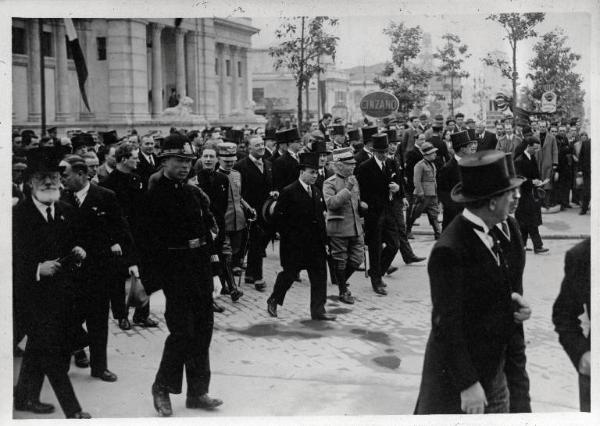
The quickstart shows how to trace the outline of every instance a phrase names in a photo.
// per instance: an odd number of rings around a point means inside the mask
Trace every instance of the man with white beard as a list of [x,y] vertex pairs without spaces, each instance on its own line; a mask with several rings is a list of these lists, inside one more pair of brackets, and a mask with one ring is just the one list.
[[53,148],[40,148],[28,152],[28,180],[33,192],[13,209],[13,276],[14,320],[22,323],[28,338],[14,395],[14,410],[45,414],[54,412],[54,406],[40,402],[39,396],[46,375],[67,418],[90,418],[89,414],[82,411],[68,375],[70,356],[72,351],[83,346],[76,338],[79,325],[72,316],[73,300],[70,290],[72,286],[69,272],[85,259],[87,253],[76,244],[76,236],[73,224],[73,209],[67,204],[59,201],[60,191],[59,152]]

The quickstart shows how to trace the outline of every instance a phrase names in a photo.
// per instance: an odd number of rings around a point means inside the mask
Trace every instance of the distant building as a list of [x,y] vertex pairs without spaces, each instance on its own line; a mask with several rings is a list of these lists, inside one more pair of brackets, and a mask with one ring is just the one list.
[[46,118],[49,125],[61,127],[77,127],[101,130],[108,128],[153,126],[166,107],[173,88],[180,97],[187,96],[193,99],[192,113],[212,123],[234,123],[250,106],[251,75],[248,66],[248,52],[251,46],[251,36],[258,31],[248,18],[204,18],[184,19],[176,28],[175,19],[73,19],[86,60],[89,75],[85,88],[90,102],[91,112],[86,109],[80,97],[75,67],[65,40],[65,27],[62,19],[43,19],[43,36],[40,43],[38,19],[14,18],[12,22],[13,108],[13,124],[20,127],[39,128],[41,116],[40,50],[44,52],[46,95]]

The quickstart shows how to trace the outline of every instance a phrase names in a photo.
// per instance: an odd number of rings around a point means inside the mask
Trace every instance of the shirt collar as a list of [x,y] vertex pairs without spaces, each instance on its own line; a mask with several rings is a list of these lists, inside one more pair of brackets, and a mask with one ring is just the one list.
[[262,158],[259,159],[254,157],[254,156],[250,154],[248,155],[252,162],[253,161],[255,163],[260,162],[258,161],[262,161]]
[[379,160],[376,156],[371,157],[374,158],[375,161],[380,169],[383,169],[383,162]]
[[308,192],[308,185],[304,183],[301,179],[298,179],[298,180],[306,192]]
[[457,162],[460,161],[461,157],[456,154],[454,154],[454,158],[455,158]]
[[466,207],[463,211],[463,216],[468,220],[476,225],[477,225],[483,228],[483,232],[486,234],[490,233],[489,232],[489,228],[481,218],[477,216],[468,209]]
[[33,196],[32,197],[33,203],[40,212],[41,213],[45,220],[47,220],[47,215],[46,211],[48,207],[50,207],[52,216],[54,217],[55,215],[55,208],[54,203],[53,203],[49,205],[44,204],[39,201]]
[[531,156],[529,152],[526,150],[523,152],[529,160],[531,160]]
[[80,190],[75,193],[74,195],[79,199],[81,205],[84,201],[89,191],[90,185],[90,184],[88,181],[85,186]]

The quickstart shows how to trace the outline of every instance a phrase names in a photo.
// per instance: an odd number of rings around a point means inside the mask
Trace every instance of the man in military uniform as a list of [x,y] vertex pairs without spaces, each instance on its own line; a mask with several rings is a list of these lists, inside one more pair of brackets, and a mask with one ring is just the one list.
[[352,148],[348,147],[333,150],[333,155],[335,175],[328,178],[323,184],[323,194],[327,208],[326,226],[331,256],[333,263],[333,273],[339,289],[339,298],[343,303],[353,304],[355,300],[348,288],[348,279],[364,260],[364,234],[360,218],[359,210],[361,202],[358,182],[353,174],[356,162],[354,158]]
[[179,394],[182,390],[183,373],[185,368],[187,383],[186,408],[213,409],[223,402],[208,396],[210,377],[209,349],[213,328],[213,316],[211,256],[215,254],[211,247],[212,233],[216,234],[218,230],[209,208],[209,200],[202,190],[186,182],[195,157],[186,138],[178,134],[172,134],[164,139],[161,155],[164,162],[163,174],[147,194],[142,222],[155,231],[147,234],[146,265],[150,267],[149,273],[155,275],[152,281],[161,286],[166,298],[165,318],[170,334],[166,340],[160,365],[152,389],[155,408],[161,416],[171,416],[172,410],[169,393]]
[[325,204],[321,192],[314,184],[317,178],[317,171],[319,167],[319,153],[300,153],[300,175],[298,179],[289,185],[280,193],[275,210],[276,220],[281,237],[280,246],[280,259],[283,271],[278,274],[273,291],[267,302],[267,310],[271,316],[277,317],[277,305],[282,305],[286,294],[299,271],[303,269],[307,270],[311,286],[311,299],[310,304],[311,318],[317,320],[335,320],[335,315],[325,313],[327,275],[326,270],[326,231],[324,217]]

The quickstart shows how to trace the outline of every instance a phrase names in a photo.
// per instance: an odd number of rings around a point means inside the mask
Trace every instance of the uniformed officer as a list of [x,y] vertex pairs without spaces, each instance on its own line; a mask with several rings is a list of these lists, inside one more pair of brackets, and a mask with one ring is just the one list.
[[185,183],[195,158],[186,137],[178,134],[172,134],[164,139],[161,155],[164,162],[163,174],[154,186],[148,191],[142,220],[155,231],[147,234],[146,272],[154,276],[151,282],[161,286],[166,298],[165,318],[170,334],[166,339],[161,362],[152,389],[155,408],[161,416],[171,416],[172,410],[169,393],[181,394],[184,366],[187,380],[186,408],[211,409],[221,405],[222,401],[208,396],[210,377],[209,350],[213,328],[213,315],[211,256],[215,253],[211,250],[212,234],[219,230],[209,209],[209,199],[199,187]]
[[281,238],[280,245],[280,259],[283,271],[278,274],[273,291],[267,302],[267,310],[271,316],[277,317],[277,305],[282,305],[286,294],[299,271],[303,269],[307,270],[311,286],[311,297],[310,308],[312,320],[335,320],[335,315],[325,313],[326,293],[326,233],[324,217],[325,204],[321,192],[315,184],[318,175],[319,153],[300,153],[300,175],[298,179],[284,188],[280,194],[275,209],[276,219]]

